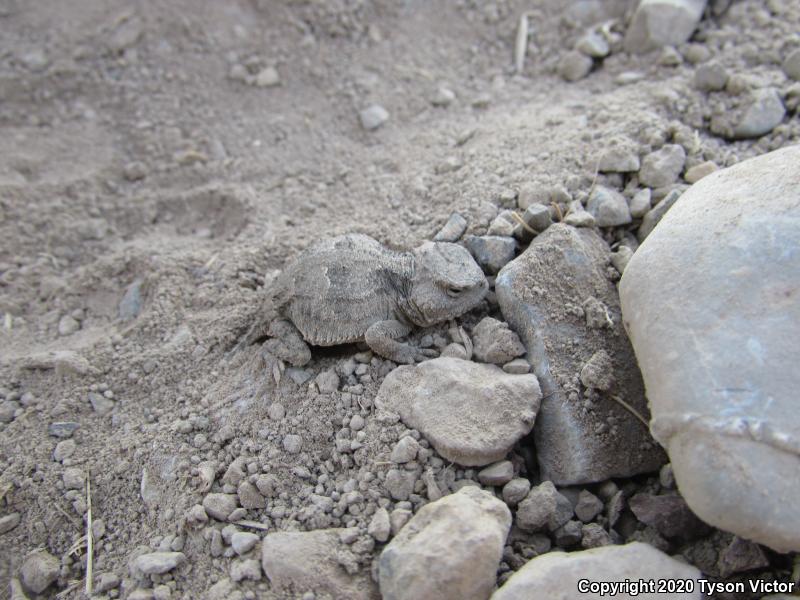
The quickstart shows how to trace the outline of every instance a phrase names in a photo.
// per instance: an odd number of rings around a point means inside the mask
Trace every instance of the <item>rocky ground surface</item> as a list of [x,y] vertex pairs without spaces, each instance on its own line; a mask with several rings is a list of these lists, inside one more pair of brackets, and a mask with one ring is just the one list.
[[[0,5],[0,535],[0,595],[13,598],[83,598],[89,565],[94,597],[135,599],[378,598],[523,598],[531,588],[548,597],[577,571],[618,577],[700,577],[719,583],[800,580],[800,525],[767,503],[796,501],[796,479],[773,495],[760,479],[724,490],[753,509],[745,538],[707,525],[687,506],[697,485],[650,435],[644,388],[657,373],[680,381],[681,371],[638,370],[625,330],[617,285],[638,247],[689,187],[718,170],[800,141],[800,6],[790,0],[671,0],[669,16],[652,3],[619,0],[458,2],[273,1],[73,2],[4,0]],[[367,233],[390,247],[408,249],[433,238],[463,242],[493,285],[485,301],[467,316],[412,335],[410,341],[443,357],[401,368],[357,345],[315,350],[310,365],[286,371],[279,388],[253,366],[259,349],[230,350],[254,318],[264,288],[289,259],[319,238],[348,232]],[[781,449],[781,468],[796,472],[798,431],[752,427],[748,438]],[[775,316],[793,307],[790,292],[770,286]],[[760,201],[757,214],[796,220],[796,205],[772,208]],[[758,172],[766,191],[800,186],[770,187],[770,175],[791,176],[791,167]],[[711,230],[733,216],[712,207],[703,212]],[[717,469],[714,452],[700,445],[701,468]],[[765,594],[716,591],[716,598],[762,598]],[[648,260],[666,261],[683,248],[668,247]],[[662,300],[657,289],[644,298],[651,310]],[[741,286],[758,279],[759,267],[752,265]],[[769,414],[772,425],[797,422]],[[769,472],[771,454],[756,469]],[[673,437],[653,429],[662,444]]]

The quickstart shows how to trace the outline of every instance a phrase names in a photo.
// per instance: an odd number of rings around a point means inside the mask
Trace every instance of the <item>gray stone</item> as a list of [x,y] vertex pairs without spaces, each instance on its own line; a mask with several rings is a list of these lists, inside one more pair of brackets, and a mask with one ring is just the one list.
[[260,539],[256,533],[236,531],[231,537],[231,546],[237,555],[241,556],[252,550],[258,543]]
[[708,535],[710,528],[697,518],[680,495],[673,493],[655,496],[651,494],[639,493],[632,497],[628,502],[630,508],[639,521],[654,528],[659,534],[668,539],[677,539],[680,543]]
[[519,503],[516,515],[516,524],[521,530],[533,532],[548,531],[553,532],[572,518],[573,514],[573,509],[569,500],[558,492],[551,481],[546,481],[538,486],[532,488],[524,500]]
[[266,501],[257,488],[257,487],[248,481],[241,481],[237,489],[237,494],[241,507],[248,510],[258,509],[262,509],[266,507]]
[[[595,231],[555,224],[535,239],[524,253],[500,272],[495,283],[498,299],[504,318],[519,335],[528,352],[526,356],[539,380],[543,393],[542,409],[533,431],[541,475],[559,485],[572,485],[654,471],[665,461],[664,456],[640,421],[611,397],[615,396],[631,406],[646,419],[649,415],[643,385],[633,354],[623,329],[616,286],[607,277],[609,247]],[[606,350],[614,365],[614,381],[608,392],[597,392],[590,411],[586,411],[584,401],[569,394],[562,382],[573,380],[594,353]],[[590,327],[583,312],[566,311],[565,306],[582,306],[590,296],[602,303],[611,318],[610,327]],[[572,341],[569,347],[564,346],[565,338]]]
[[579,39],[576,45],[576,49],[586,55],[593,58],[603,58],[609,55],[610,51],[610,47],[608,42],[604,36],[597,30],[590,30]]
[[95,583],[94,590],[97,593],[103,593],[116,588],[120,585],[120,578],[115,572],[105,572],[100,575],[97,582]]
[[262,88],[274,87],[280,85],[281,81],[280,75],[276,68],[272,66],[267,66],[260,70],[255,76],[253,80],[253,85]]
[[505,363],[502,367],[504,372],[511,374],[528,374],[531,370],[531,365],[523,358],[517,358]]
[[622,173],[635,172],[640,169],[640,160],[637,152],[635,151],[626,144],[611,145],[602,153],[598,162],[598,170],[601,172],[615,172]]
[[132,571],[135,576],[143,575],[147,576],[164,574],[182,564],[186,561],[186,556],[181,552],[152,552],[154,553],[143,554],[135,558],[132,563]]
[[80,322],[76,320],[76,319],[69,315],[65,315],[59,320],[58,327],[58,332],[60,336],[67,336],[72,334],[80,330]]
[[19,525],[21,518],[19,513],[12,513],[0,517],[0,535],[4,534],[14,529]]
[[582,547],[588,549],[601,547],[610,545],[613,543],[609,534],[599,523],[589,523],[582,526],[582,536],[581,543]]
[[124,321],[134,320],[140,314],[143,300],[142,293],[143,281],[138,279],[129,285],[120,301],[118,308],[118,314],[120,319]]
[[612,265],[617,269],[621,275],[632,257],[634,252],[627,246],[619,246],[616,252],[612,253],[610,259]]
[[394,536],[401,530],[412,516],[411,510],[400,508],[396,508],[390,513],[391,533]]
[[509,509],[491,494],[474,487],[464,487],[459,491],[422,507],[382,552],[379,559],[379,578],[381,595],[384,600],[421,599],[432,598],[439,600],[488,599],[495,585],[496,574],[512,519]]
[[684,178],[690,185],[695,183],[704,177],[718,170],[720,168],[712,161],[706,161],[696,165],[688,169],[684,175]]
[[581,542],[583,535],[582,528],[582,524],[580,521],[570,520],[553,532],[556,545],[563,548],[573,546]]
[[676,46],[688,41],[700,21],[706,6],[707,0],[641,0],[638,5],[625,36],[624,45],[626,51],[634,53],[642,53],[670,45]]
[[294,434],[287,434],[283,439],[282,445],[285,451],[290,454],[297,454],[301,451],[302,447],[302,437],[298,435]]
[[623,196],[615,190],[601,186],[596,186],[589,199],[586,210],[593,216],[598,227],[613,227],[627,224],[632,221],[630,210],[627,202]]
[[669,454],[677,485],[690,508],[705,522],[781,552],[800,550],[800,514],[787,499],[800,496],[796,474],[800,450],[795,393],[800,385],[796,365],[800,359],[800,305],[794,298],[800,276],[800,264],[792,249],[800,247],[800,146],[790,146],[711,174],[691,187],[636,252],[619,283],[625,320],[647,388],[653,415],[651,430]]
[[202,505],[208,515],[220,521],[227,521],[230,514],[238,507],[237,496],[233,494],[216,493],[206,494],[203,500]]
[[107,398],[103,395],[95,392],[89,392],[88,397],[90,403],[94,411],[100,415],[104,416],[111,412],[115,405],[114,400]]
[[452,213],[448,220],[439,232],[434,236],[433,241],[438,242],[455,242],[461,238],[467,227],[467,222],[465,218],[458,213]]
[[643,242],[665,215],[673,206],[681,196],[681,191],[677,189],[673,190],[645,215],[637,233],[637,238],[639,242]]
[[557,69],[560,76],[567,81],[574,82],[584,78],[591,72],[594,62],[592,58],[576,50],[572,50],[564,54],[560,60]]
[[388,539],[391,532],[391,524],[389,514],[385,507],[378,508],[370,521],[368,528],[368,532],[377,542],[386,542]]
[[531,488],[531,484],[529,480],[525,478],[515,478],[510,481],[503,487],[502,494],[503,500],[511,507],[517,506],[528,494]]
[[782,64],[782,67],[785,73],[789,78],[800,81],[800,48],[797,48],[789,53],[784,60]]
[[525,353],[525,348],[522,344],[517,334],[509,329],[508,324],[490,317],[484,317],[474,328],[473,333],[474,355],[479,361],[501,365]]
[[65,469],[62,476],[65,489],[70,490],[70,489],[83,491],[85,486],[85,474],[83,469],[79,467],[70,467]]
[[717,567],[722,578],[727,578],[736,573],[744,572],[763,568],[769,566],[769,562],[763,550],[756,544],[750,541],[734,536],[728,544],[720,551],[717,564]]
[[696,89],[705,92],[719,91],[724,90],[729,78],[727,70],[719,62],[711,61],[710,62],[699,65],[696,70],[693,77],[693,84]]
[[503,486],[512,480],[514,473],[514,468],[511,461],[503,460],[488,466],[478,472],[478,480],[482,485],[491,486]]
[[[263,538],[261,564],[264,572],[270,581],[271,592],[280,597],[294,597],[307,591],[326,597],[360,600],[373,600],[378,596],[376,586],[365,570],[358,571],[358,561],[349,548],[339,540],[343,529],[321,529],[307,532],[282,532],[270,533]],[[346,567],[353,568],[350,572]]]
[[47,429],[50,436],[58,438],[70,438],[80,426],[80,424],[76,422],[52,422]]
[[48,552],[44,550],[39,550],[30,554],[23,560],[20,572],[21,582],[27,590],[36,594],[40,594],[46,590],[58,578],[60,571],[60,561]]
[[581,383],[588,388],[604,391],[610,390],[614,382],[613,363],[611,358],[605,350],[601,349],[593,354],[581,369],[580,376]]
[[642,218],[651,208],[651,202],[652,194],[650,188],[645,188],[637,191],[632,198],[629,205],[631,216],[635,218]]
[[393,450],[390,457],[391,461],[399,464],[411,462],[415,459],[420,448],[419,444],[412,436],[405,436],[398,441]]
[[445,107],[450,105],[456,98],[456,94],[452,90],[445,86],[439,86],[436,91],[436,92],[431,98],[431,105],[439,107]]
[[552,219],[549,208],[542,204],[534,202],[528,205],[523,214],[522,219],[527,225],[539,233],[547,229],[552,223]]
[[490,236],[474,236],[470,235],[465,238],[464,242],[467,248],[480,266],[487,272],[491,274],[497,273],[503,266],[513,259],[517,245],[515,239],[510,237]]
[[660,149],[647,155],[644,159],[639,174],[639,179],[642,184],[653,188],[664,187],[676,182],[684,167],[686,155],[683,147],[677,144],[667,144]]
[[361,111],[359,116],[362,127],[369,131],[374,130],[381,126],[388,121],[390,115],[384,107],[377,105],[372,105]]
[[471,357],[467,353],[466,349],[462,344],[454,343],[450,343],[443,349],[440,355],[442,357],[446,357],[455,358],[463,360],[467,360]]
[[710,128],[712,132],[727,138],[736,140],[760,137],[772,131],[784,118],[786,111],[779,92],[774,88],[761,88],[752,91],[736,106],[712,117]]
[[487,235],[494,236],[509,237],[513,236],[516,224],[516,221],[512,218],[513,211],[509,210],[504,210],[493,220],[488,229]]
[[603,502],[596,496],[587,490],[582,490],[579,494],[577,503],[575,506],[575,514],[582,522],[587,523],[591,521],[603,510],[604,506]]
[[292,367],[288,367],[285,371],[286,374],[296,385],[301,386],[311,379],[312,373],[305,369]]
[[9,401],[0,402],[0,423],[9,423],[14,420],[16,412],[20,407],[17,402]]
[[586,211],[580,201],[577,200],[570,202],[567,214],[563,222],[568,225],[578,228],[590,228],[595,226],[595,219],[590,213]]
[[419,475],[416,471],[409,471],[397,469],[391,469],[387,474],[385,482],[386,489],[392,499],[402,501],[407,500],[414,491],[414,487]]
[[260,562],[256,559],[248,559],[244,560],[237,560],[232,562],[230,570],[230,577],[233,582],[239,582],[247,580],[252,581],[260,581],[262,578],[262,572]]
[[330,369],[325,371],[320,372],[315,379],[315,382],[321,394],[330,394],[338,390],[340,382],[339,378],[334,369]]
[[375,401],[379,408],[397,413],[407,426],[419,430],[442,457],[466,466],[482,466],[504,458],[513,445],[531,430],[539,406],[540,392],[536,377],[532,375],[508,375],[498,367],[451,358],[438,358],[413,366],[402,366],[391,372],[382,384]]

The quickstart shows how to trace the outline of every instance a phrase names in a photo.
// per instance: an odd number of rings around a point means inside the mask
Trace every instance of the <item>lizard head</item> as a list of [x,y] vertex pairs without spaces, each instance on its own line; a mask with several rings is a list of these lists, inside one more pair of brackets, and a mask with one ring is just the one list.
[[485,296],[488,290],[488,283],[483,272],[466,249],[454,243],[428,242],[413,250],[414,264],[414,272],[411,289],[407,304],[407,317],[418,326],[426,327],[456,317],[475,307]]

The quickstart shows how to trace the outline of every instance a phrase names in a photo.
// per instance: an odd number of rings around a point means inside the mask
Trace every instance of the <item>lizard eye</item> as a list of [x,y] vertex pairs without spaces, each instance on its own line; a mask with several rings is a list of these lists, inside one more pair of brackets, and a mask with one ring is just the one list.
[[464,290],[463,288],[452,286],[447,286],[446,291],[447,295],[454,298],[458,297]]

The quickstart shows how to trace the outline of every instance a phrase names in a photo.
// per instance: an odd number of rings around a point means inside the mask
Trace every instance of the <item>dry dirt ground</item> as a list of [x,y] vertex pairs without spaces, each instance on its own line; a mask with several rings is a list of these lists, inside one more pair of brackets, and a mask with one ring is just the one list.
[[[61,561],[61,576],[45,597],[81,597],[85,565],[85,475],[91,479],[93,518],[99,521],[94,549],[94,573],[115,573],[123,582],[105,595],[125,597],[134,589],[127,563],[142,547],[182,549],[189,563],[163,579],[174,598],[197,598],[230,571],[231,549],[213,550],[220,534],[187,522],[186,512],[204,498],[201,464],[211,463],[219,478],[237,458],[247,474],[274,474],[274,493],[266,508],[243,515],[271,530],[301,530],[329,526],[364,526],[383,497],[384,450],[397,439],[401,425],[370,423],[371,401],[391,364],[373,358],[341,392],[324,395],[287,377],[279,390],[269,390],[244,356],[226,354],[251,319],[264,281],[298,251],[321,237],[349,232],[365,232],[391,247],[409,248],[431,238],[454,210],[467,217],[470,233],[484,233],[500,207],[512,207],[523,185],[563,184],[573,194],[587,193],[595,178],[597,157],[612,139],[627,135],[644,150],[667,139],[694,137],[698,145],[687,166],[711,159],[722,167],[798,140],[798,118],[790,118],[764,138],[731,143],[712,135],[706,126],[716,103],[690,85],[694,65],[679,56],[678,65],[656,53],[637,57],[616,51],[579,82],[567,83],[554,72],[559,58],[592,23],[614,18],[623,31],[627,3],[500,0],[496,2],[237,0],[232,1],[4,0],[0,3],[0,356],[0,393],[11,412],[0,427],[1,514],[20,513],[20,524],[0,537],[0,598],[30,550],[45,548]],[[793,2],[742,0],[721,15],[706,16],[693,40],[742,77],[773,79],[788,46],[798,46],[800,8]],[[310,494],[343,494],[354,489],[365,495],[358,507],[328,514],[307,513]],[[519,15],[530,11],[531,32],[524,71],[516,75],[511,60]],[[357,347],[317,351],[307,369],[312,378],[355,355]],[[391,118],[373,132],[361,127],[358,112],[375,102],[385,107]],[[122,297],[139,289],[141,308],[136,318],[119,318]],[[245,597],[272,597],[266,579],[236,584]],[[333,453],[334,437],[350,434],[364,444],[355,454]],[[366,437],[342,431],[355,413],[367,416]],[[52,436],[53,422],[79,423],[69,439]],[[300,453],[286,452],[285,435],[300,435]],[[368,573],[374,551],[365,541],[360,560]],[[454,468],[440,478],[474,478],[474,472]],[[441,86],[455,93],[451,103],[440,106]]]

